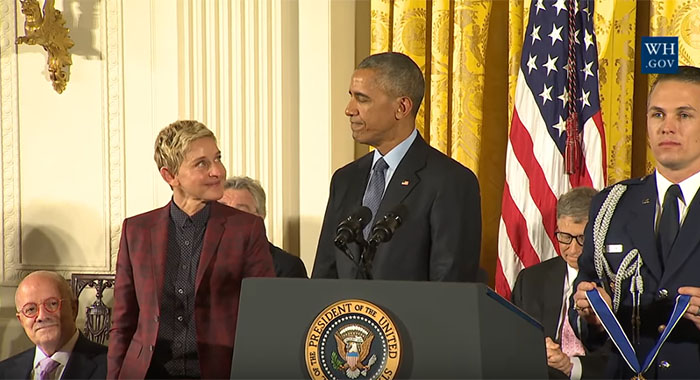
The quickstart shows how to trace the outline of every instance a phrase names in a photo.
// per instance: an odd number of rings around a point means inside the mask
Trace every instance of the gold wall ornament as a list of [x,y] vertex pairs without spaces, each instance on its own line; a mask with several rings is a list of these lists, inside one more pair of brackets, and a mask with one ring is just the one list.
[[47,65],[54,90],[60,94],[65,90],[69,78],[70,68],[72,61],[71,54],[67,51],[75,45],[69,35],[69,29],[65,27],[65,21],[60,11],[54,8],[55,0],[45,0],[43,8],[43,15],[38,0],[20,0],[21,6],[21,11],[25,16],[24,30],[26,35],[17,38],[16,44],[41,45],[48,53]]

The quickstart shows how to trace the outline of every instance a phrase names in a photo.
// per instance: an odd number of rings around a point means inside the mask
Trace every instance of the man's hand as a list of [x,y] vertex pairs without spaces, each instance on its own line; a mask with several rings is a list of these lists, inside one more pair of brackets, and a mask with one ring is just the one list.
[[568,376],[571,376],[571,371],[573,367],[573,364],[568,356],[562,352],[560,345],[554,342],[550,337],[546,337],[545,342],[547,358],[547,365],[562,372]]
[[678,293],[685,295],[690,295],[691,297],[689,305],[690,305],[682,317],[689,319],[695,324],[696,328],[700,329],[700,287],[682,287],[678,289]]
[[607,293],[604,288],[598,286],[593,282],[580,282],[574,295],[574,309],[578,311],[579,316],[585,320],[588,324],[602,328],[602,324],[590,305],[586,296],[586,292],[590,290],[597,289],[604,301],[611,307],[612,303],[611,298]]

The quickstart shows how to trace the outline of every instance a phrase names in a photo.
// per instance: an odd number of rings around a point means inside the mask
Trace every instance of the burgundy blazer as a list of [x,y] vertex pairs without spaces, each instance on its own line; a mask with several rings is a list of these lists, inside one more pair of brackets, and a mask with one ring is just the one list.
[[[211,211],[204,236],[195,285],[195,321],[200,365],[202,378],[229,378],[237,319],[241,282],[244,277],[275,277],[274,269],[262,218],[211,201]],[[116,268],[116,281],[114,293],[114,304],[108,354],[108,379],[143,379],[150,365],[158,332],[161,299],[166,261],[170,203],[164,207],[124,220]]]

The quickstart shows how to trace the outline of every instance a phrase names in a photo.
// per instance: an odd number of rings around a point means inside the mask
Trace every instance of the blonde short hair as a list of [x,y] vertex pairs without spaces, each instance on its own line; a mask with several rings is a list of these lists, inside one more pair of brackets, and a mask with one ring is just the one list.
[[179,120],[172,123],[160,131],[155,142],[155,148],[154,159],[159,169],[166,168],[173,174],[177,173],[182,163],[191,143],[192,142],[201,138],[210,137],[216,141],[216,138],[211,130],[210,130],[203,124],[194,120]]

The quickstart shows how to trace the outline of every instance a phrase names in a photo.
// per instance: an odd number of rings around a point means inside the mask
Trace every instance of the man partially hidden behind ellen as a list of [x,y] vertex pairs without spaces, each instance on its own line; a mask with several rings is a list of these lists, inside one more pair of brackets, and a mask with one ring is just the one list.
[[[646,378],[700,378],[700,197],[697,193],[700,186],[700,68],[680,66],[677,74],[661,74],[652,87],[647,104],[647,130],[650,147],[657,163],[655,172],[642,178],[627,180],[606,189],[593,199],[585,239],[584,251],[578,262],[580,271],[576,280],[577,290],[574,296],[576,313],[571,314],[572,325],[581,325],[584,344],[591,347],[607,340],[607,335],[586,296],[586,291],[597,289],[603,301],[611,307],[636,353],[639,364],[643,363],[669,322],[677,295],[690,295],[690,304],[648,367],[633,371],[628,363],[614,347],[609,363],[608,377],[628,379],[639,374]],[[596,260],[602,272],[602,280],[596,272]],[[610,274],[605,268],[605,261],[610,265]]]
[[365,278],[358,273],[361,249],[354,243],[348,246],[352,251],[352,259],[334,245],[338,224],[363,205],[371,210],[373,219],[362,233],[365,239],[369,238],[370,227],[401,204],[407,209],[401,223],[390,241],[379,244],[369,274],[372,279],[390,280],[476,281],[479,264],[481,229],[481,216],[479,186],[474,172],[427,144],[416,130],[416,118],[424,93],[425,84],[421,70],[407,55],[393,52],[372,55],[364,59],[353,73],[349,88],[350,100],[345,110],[354,141],[375,147],[374,151],[336,171],[331,181],[330,194],[323,223],[312,274],[312,278]]
[[215,202],[223,195],[226,173],[213,132],[197,121],[177,121],[164,128],[158,135],[155,145],[155,160],[162,177],[173,190],[172,201],[163,207],[125,220],[122,229],[122,236],[117,260],[112,323],[108,354],[108,379],[176,378],[229,378],[236,326],[241,282],[244,277],[274,277],[274,270],[262,218]]

